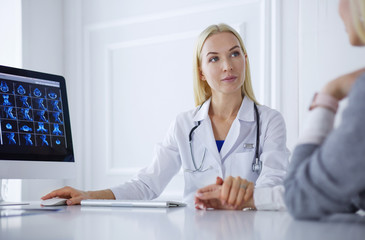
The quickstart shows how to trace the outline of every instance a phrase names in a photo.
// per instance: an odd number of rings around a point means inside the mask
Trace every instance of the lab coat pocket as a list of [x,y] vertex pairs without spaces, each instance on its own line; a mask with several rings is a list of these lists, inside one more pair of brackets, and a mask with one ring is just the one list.
[[240,177],[248,180],[249,181],[254,182],[256,181],[258,176],[256,173],[252,172],[252,164],[254,159],[255,153],[254,149],[250,151],[243,152],[237,153],[235,154],[231,162],[230,168],[231,172],[231,176],[236,177],[236,176],[240,176]]

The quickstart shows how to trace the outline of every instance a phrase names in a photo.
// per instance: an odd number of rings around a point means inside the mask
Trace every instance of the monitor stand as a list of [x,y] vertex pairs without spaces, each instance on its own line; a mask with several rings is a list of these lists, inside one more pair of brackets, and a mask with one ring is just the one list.
[[8,185],[7,181],[3,181],[3,179],[0,179],[0,207],[2,206],[6,206],[23,205],[29,205],[29,203],[23,202],[11,202],[5,201],[4,196],[5,189],[7,189],[7,183]]

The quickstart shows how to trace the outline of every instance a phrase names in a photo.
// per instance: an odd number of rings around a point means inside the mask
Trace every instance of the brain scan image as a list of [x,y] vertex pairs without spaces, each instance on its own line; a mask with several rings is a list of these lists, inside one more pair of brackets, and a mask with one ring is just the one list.
[[32,131],[32,128],[28,127],[30,126],[24,125],[21,127],[20,126],[20,130],[25,131],[23,132],[28,132]]
[[2,105],[7,106],[12,106],[13,105],[9,100],[9,95],[5,94],[7,95],[2,95],[3,99],[3,101]]
[[1,91],[5,93],[8,92],[9,92],[9,88],[6,82],[2,81],[1,80],[0,89]]
[[62,111],[59,106],[59,102],[60,101],[56,100],[52,102],[53,110],[54,111],[62,112]]
[[44,122],[48,122],[48,121],[45,116],[46,112],[47,111],[38,111],[37,114],[39,118],[40,121]]
[[31,139],[31,134],[25,134],[24,137],[25,141],[25,145],[28,146],[32,146],[33,144],[32,140]]
[[4,119],[1,123],[0,125],[1,129],[1,131],[6,133],[7,132],[16,132],[18,131],[17,122],[16,120],[6,120]]
[[42,140],[41,145],[44,146],[49,146],[49,143],[48,143],[46,135],[41,135],[40,138]]
[[62,123],[62,121],[60,117],[61,112],[60,114],[60,112],[55,112],[53,113],[52,113],[54,120],[54,122],[58,123]]
[[39,133],[48,133],[48,131],[49,130],[45,129],[44,123],[42,122],[38,122],[38,129],[36,131]]
[[6,137],[8,138],[8,144],[12,145],[13,144],[17,144],[15,138],[15,134],[13,133],[6,133]]
[[5,114],[5,118],[9,119],[13,119],[13,120],[17,119],[16,116],[14,116],[13,112],[14,108],[12,107],[5,107],[4,110]]
[[20,102],[21,100],[22,107],[27,108],[31,108],[30,104],[28,102],[28,97],[27,96],[23,96],[21,97],[20,98]]
[[51,99],[56,99],[57,98],[57,94],[53,92],[49,92],[51,93],[48,93],[48,97]]
[[30,114],[30,109],[21,109],[20,112],[21,117],[19,116],[22,120],[33,121],[32,117],[28,114]]
[[54,126],[54,130],[51,132],[55,135],[63,135],[63,133],[59,128],[59,124],[55,123]]
[[33,95],[36,97],[41,97],[42,96],[42,92],[37,88],[36,87],[33,91]]
[[21,85],[19,85],[17,89],[17,93],[21,95],[27,94],[26,93],[26,92],[25,88]]
[[52,139],[52,144],[56,146],[57,147],[61,147],[65,145],[65,142],[63,137],[60,137],[56,136],[58,137],[53,136]]
[[40,98],[35,100],[36,104],[36,106],[34,106],[38,109],[45,110],[47,110],[46,106],[45,105],[44,106],[45,102],[44,100],[46,99]]

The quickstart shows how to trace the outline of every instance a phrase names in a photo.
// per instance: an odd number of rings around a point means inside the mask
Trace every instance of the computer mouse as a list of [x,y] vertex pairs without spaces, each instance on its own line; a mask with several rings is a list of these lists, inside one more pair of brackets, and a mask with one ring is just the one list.
[[45,200],[41,200],[41,205],[44,206],[58,206],[67,205],[66,201],[69,199],[61,198],[55,197],[57,198],[53,198]]

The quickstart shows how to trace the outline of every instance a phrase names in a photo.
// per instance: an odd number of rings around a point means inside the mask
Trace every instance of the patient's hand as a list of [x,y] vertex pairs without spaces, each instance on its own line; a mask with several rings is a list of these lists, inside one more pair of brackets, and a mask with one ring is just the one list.
[[197,209],[202,209],[211,208],[218,209],[241,210],[244,208],[255,208],[254,203],[253,197],[254,185],[253,183],[239,177],[234,178],[230,176],[223,181],[221,178],[217,177],[216,184],[213,184],[200,189],[196,192],[195,203]]
[[67,186],[60,189],[55,190],[47,194],[40,199],[44,200],[57,197],[63,198],[67,198],[67,205],[75,205],[80,204],[81,200],[87,199],[89,198],[88,193],[88,192],[78,190],[74,188],[70,187]]

